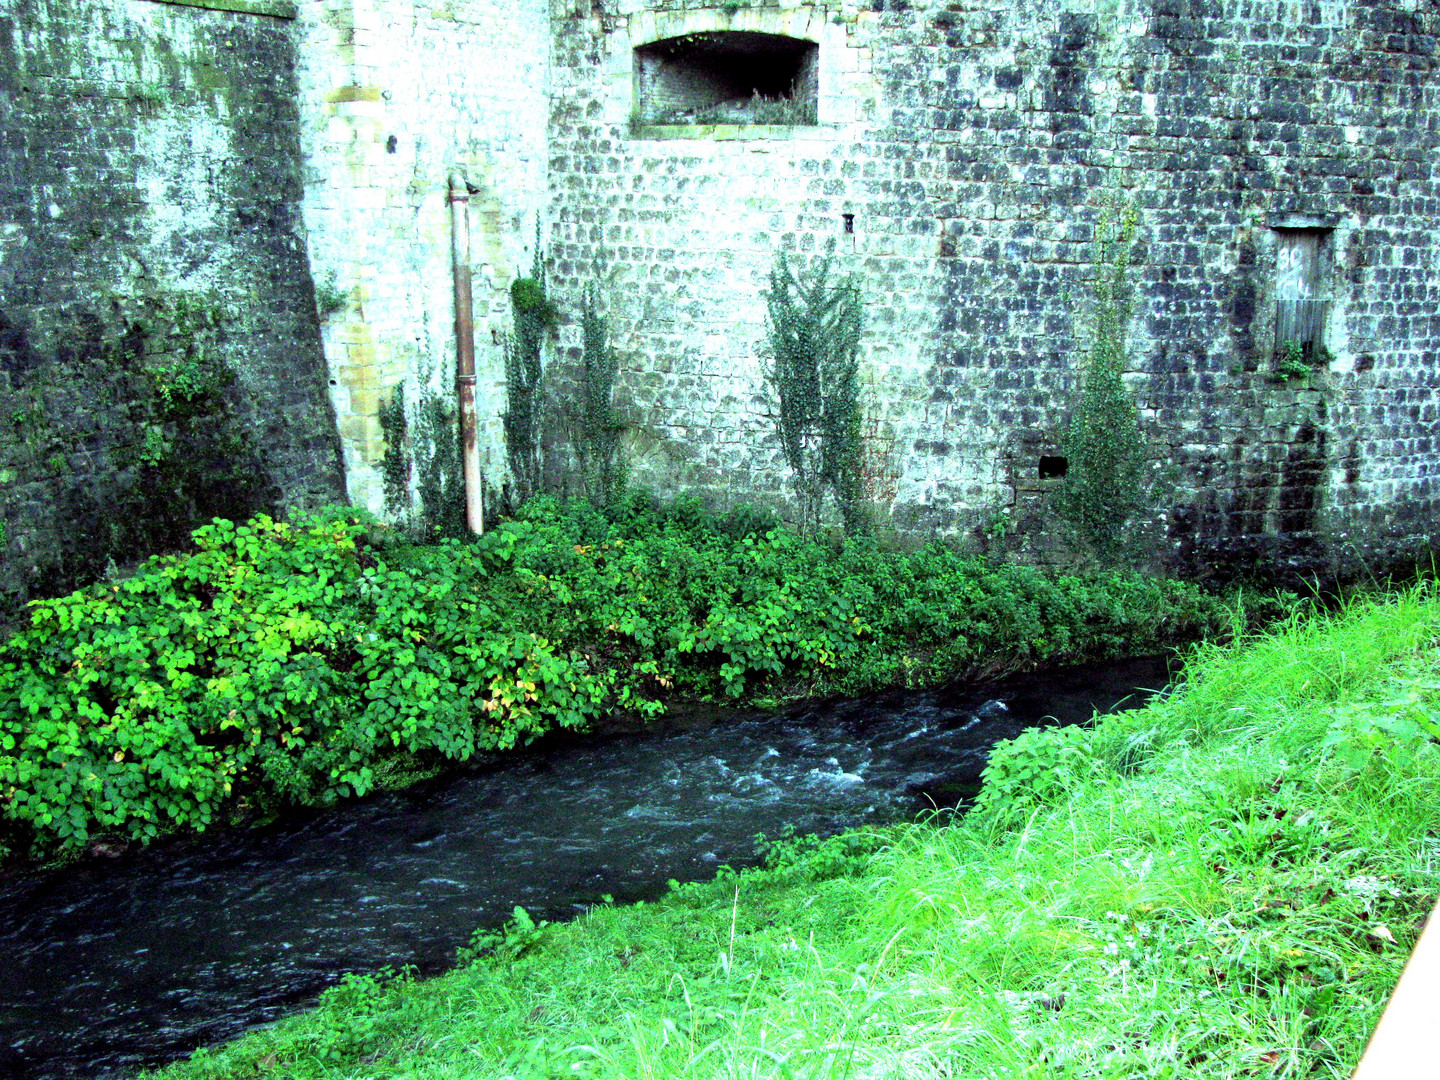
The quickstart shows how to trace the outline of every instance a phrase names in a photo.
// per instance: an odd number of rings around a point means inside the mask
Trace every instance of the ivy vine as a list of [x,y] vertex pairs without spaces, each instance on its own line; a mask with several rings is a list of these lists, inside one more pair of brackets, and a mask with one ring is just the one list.
[[579,419],[579,437],[575,441],[584,491],[592,503],[601,507],[609,507],[622,496],[624,485],[623,466],[619,459],[619,438],[625,427],[613,405],[614,384],[618,371],[618,356],[609,344],[607,319],[600,312],[597,289],[593,284],[585,289],[581,310],[582,356]]
[[[452,402],[428,389],[422,392],[412,425],[402,385],[396,385],[389,399],[380,405],[379,420],[386,442],[381,468],[386,514],[394,523],[407,525],[420,540],[468,535],[457,412]],[[411,486],[412,473],[415,477],[419,504],[418,515],[414,513]]]
[[543,403],[543,381],[542,350],[545,337],[558,321],[557,309],[547,296],[539,227],[537,222],[535,253],[530,276],[516,279],[511,285],[510,294],[514,329],[506,340],[504,353],[507,393],[507,409],[502,418],[514,488],[512,494],[517,505],[539,491],[541,479],[540,441],[539,436]]
[[1154,494],[1147,468],[1148,450],[1136,403],[1123,381],[1134,295],[1130,271],[1137,215],[1132,207],[1117,210],[1107,206],[1098,224],[1095,245],[1095,301],[1091,316],[1090,345],[1082,370],[1080,392],[1063,443],[1068,469],[1053,503],[1058,513],[1072,524],[1079,536],[1103,563],[1116,563],[1135,555],[1137,515],[1151,503]]
[[806,528],[818,527],[826,489],[833,494],[847,531],[863,530],[865,520],[861,504],[861,411],[859,403],[858,353],[863,327],[863,306],[859,290],[851,278],[831,284],[831,258],[828,254],[806,278],[794,271],[782,251],[771,271],[768,304],[769,342],[773,363],[766,375],[779,403],[775,418],[784,456],[794,475],[801,504],[801,521]]

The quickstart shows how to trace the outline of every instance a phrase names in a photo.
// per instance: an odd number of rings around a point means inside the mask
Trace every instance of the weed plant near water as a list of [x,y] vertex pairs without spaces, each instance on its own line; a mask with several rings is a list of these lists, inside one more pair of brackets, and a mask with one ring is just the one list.
[[1201,649],[1191,661],[1183,689],[1142,709],[1101,719],[1092,727],[1030,733],[995,752],[983,804],[966,818],[770,844],[768,867],[676,888],[658,904],[599,908],[570,925],[542,927],[517,919],[508,936],[489,939],[454,972],[428,982],[351,977],[315,1010],[158,1074],[170,1080],[288,1077],[533,1078],[925,1077],[1132,1078],[1348,1077],[1440,886],[1440,744],[1420,733],[1367,742],[1391,701],[1407,701],[1421,720],[1440,708],[1440,598],[1428,587],[1307,621],[1293,620],[1261,640]]

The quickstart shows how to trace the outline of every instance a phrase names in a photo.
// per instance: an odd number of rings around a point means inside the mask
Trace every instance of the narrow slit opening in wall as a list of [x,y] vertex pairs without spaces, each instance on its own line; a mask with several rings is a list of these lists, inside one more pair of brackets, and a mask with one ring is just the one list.
[[1332,230],[1323,228],[1278,228],[1277,235],[1275,294],[1276,300],[1275,351],[1278,357],[1299,359],[1311,364],[1317,359],[1323,346],[1330,305],[1325,269]]
[[818,95],[818,45],[812,41],[779,35],[744,31],[718,31],[665,39],[634,48],[636,119],[646,125],[747,124],[810,125],[817,123]]
[[1038,475],[1040,479],[1056,479],[1066,477],[1068,470],[1068,459],[1063,456],[1040,456],[1038,466]]
[[855,215],[852,213],[845,213],[841,215],[842,219],[842,229],[844,234],[854,234],[854,225]]

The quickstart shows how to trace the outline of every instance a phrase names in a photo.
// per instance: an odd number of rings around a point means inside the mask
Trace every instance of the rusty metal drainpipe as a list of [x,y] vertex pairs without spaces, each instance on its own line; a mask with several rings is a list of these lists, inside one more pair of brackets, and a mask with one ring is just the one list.
[[451,208],[455,314],[457,342],[457,391],[468,528],[476,535],[483,533],[483,491],[479,460],[475,391],[476,385],[468,207],[469,196],[467,182],[458,172],[449,177],[449,203]]

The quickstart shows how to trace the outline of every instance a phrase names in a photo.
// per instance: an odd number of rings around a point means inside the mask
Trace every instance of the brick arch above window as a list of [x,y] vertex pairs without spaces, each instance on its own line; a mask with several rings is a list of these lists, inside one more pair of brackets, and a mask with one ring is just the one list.
[[641,12],[631,16],[628,21],[629,38],[632,44],[639,45],[692,34],[723,32],[748,32],[802,39],[814,42],[819,41],[827,25],[826,12],[803,7],[783,10],[775,8],[742,8],[729,12],[721,7],[694,10]]

